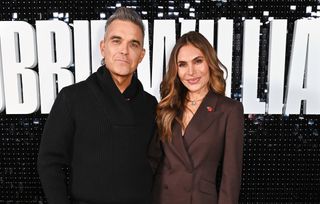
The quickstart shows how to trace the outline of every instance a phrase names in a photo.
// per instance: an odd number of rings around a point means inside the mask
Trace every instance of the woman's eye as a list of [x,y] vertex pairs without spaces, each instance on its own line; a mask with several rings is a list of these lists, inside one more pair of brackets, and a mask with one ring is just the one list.
[[204,61],[202,59],[198,59],[197,61],[196,59],[196,64],[200,64]]

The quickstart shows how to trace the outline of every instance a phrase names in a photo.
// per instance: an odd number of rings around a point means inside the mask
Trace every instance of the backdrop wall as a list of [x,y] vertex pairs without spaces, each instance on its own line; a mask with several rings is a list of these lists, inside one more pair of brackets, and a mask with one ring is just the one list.
[[320,37],[320,1],[314,0],[264,0],[160,1],[151,1],[53,0],[7,1],[0,2],[0,168],[0,203],[46,203],[36,169],[37,154],[42,131],[46,118],[56,94],[62,87],[82,80],[95,71],[101,59],[97,47],[103,33],[104,22],[118,6],[129,6],[140,12],[147,27],[146,46],[148,52],[137,73],[146,90],[158,97],[158,89],[170,50],[178,36],[190,30],[196,30],[204,34],[217,49],[219,57],[228,68],[229,75],[228,80],[227,93],[230,97],[243,102],[245,109],[245,135],[243,173],[240,203],[320,203],[320,116],[320,103],[319,82],[317,78],[320,74]]

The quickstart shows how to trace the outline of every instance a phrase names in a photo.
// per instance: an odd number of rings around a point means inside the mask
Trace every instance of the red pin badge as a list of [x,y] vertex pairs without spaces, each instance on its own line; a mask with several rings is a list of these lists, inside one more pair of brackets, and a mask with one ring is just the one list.
[[206,108],[208,112],[212,112],[213,111],[213,107],[209,106],[206,107]]

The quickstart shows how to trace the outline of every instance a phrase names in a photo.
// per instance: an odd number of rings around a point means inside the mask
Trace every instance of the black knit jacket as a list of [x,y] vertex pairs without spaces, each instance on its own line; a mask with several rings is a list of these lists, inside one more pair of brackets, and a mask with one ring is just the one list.
[[[152,178],[152,171],[147,159],[147,153],[148,145],[154,133],[155,123],[155,111],[157,102],[155,98],[144,91],[142,86],[138,79],[134,76],[129,87],[122,94],[113,81],[108,70],[103,66],[86,80],[62,89],[57,97],[46,122],[41,140],[38,161],[38,170],[44,191],[49,204],[85,203],[96,204],[105,203],[140,204],[149,203],[151,194]],[[70,167],[70,184],[66,186],[66,175],[63,168]]]

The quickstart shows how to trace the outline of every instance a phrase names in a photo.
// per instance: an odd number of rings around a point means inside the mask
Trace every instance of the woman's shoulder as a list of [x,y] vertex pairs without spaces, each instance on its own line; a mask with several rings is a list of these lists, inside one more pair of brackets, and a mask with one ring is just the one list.
[[235,99],[233,99],[229,97],[221,95],[214,93],[214,94],[217,99],[217,107],[219,107],[225,109],[231,109],[238,108],[242,109],[243,107],[242,103],[239,101]]

